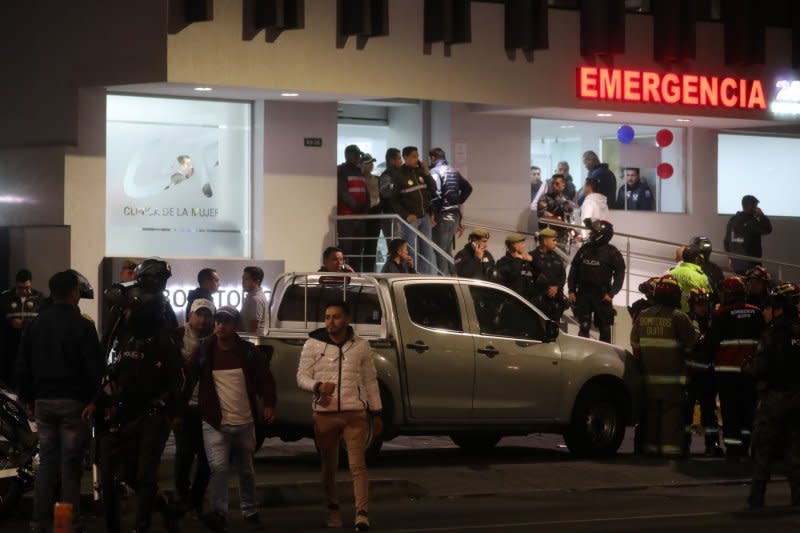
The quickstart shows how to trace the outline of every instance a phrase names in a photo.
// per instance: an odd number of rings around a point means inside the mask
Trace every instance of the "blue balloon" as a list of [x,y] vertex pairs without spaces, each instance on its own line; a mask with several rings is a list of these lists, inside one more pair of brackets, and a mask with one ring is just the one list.
[[620,143],[625,144],[629,144],[634,140],[635,134],[634,129],[629,125],[625,124],[625,125],[620,126],[617,132],[617,137]]

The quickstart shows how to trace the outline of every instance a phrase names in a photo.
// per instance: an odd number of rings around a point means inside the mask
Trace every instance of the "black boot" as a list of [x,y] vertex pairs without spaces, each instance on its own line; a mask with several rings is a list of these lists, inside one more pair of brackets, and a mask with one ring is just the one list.
[[747,500],[748,507],[751,509],[759,509],[764,507],[765,502],[766,482],[762,481],[754,481],[751,484],[750,494]]

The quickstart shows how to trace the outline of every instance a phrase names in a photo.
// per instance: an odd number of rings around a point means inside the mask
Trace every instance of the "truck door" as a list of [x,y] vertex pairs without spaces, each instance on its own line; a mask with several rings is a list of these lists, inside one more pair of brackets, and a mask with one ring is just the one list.
[[464,297],[468,301],[476,355],[475,390],[473,405],[473,419],[549,419],[555,417],[562,388],[561,355],[558,342],[543,342],[546,334],[546,319],[515,293],[490,286],[466,282],[462,282]]
[[405,280],[393,283],[395,310],[399,326],[398,337],[398,347],[403,356],[406,384],[411,417],[417,419],[467,419],[471,416],[473,383],[475,372],[475,360],[472,336],[465,328],[467,322],[457,283],[451,280]]

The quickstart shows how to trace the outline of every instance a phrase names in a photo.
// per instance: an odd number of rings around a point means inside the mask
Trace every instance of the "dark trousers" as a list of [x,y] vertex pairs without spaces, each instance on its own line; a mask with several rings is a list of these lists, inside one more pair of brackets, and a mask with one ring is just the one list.
[[[210,471],[203,442],[202,418],[199,406],[192,405],[188,407],[184,415],[182,426],[174,431],[176,448],[175,465],[175,483],[176,493],[181,503],[202,513],[203,501],[210,478]],[[195,463],[195,471],[193,481],[191,476],[193,463]]]
[[693,417],[695,404],[699,404],[701,417],[701,423],[707,436],[718,433],[718,426],[716,414],[716,389],[715,376],[713,370],[709,369],[708,371],[693,371],[690,375],[687,390],[688,395],[687,412],[687,424],[691,424]]
[[779,458],[782,451],[786,449],[789,479],[791,485],[793,499],[800,495],[800,392],[788,392],[770,391],[763,395],[756,414],[753,444],[753,458],[754,468],[753,481],[766,484],[770,479],[772,461]]
[[366,232],[365,222],[361,220],[341,220],[337,222],[338,244],[339,248],[342,249],[346,263],[350,265],[355,271],[362,272],[363,268],[361,255],[363,254],[364,244],[363,238]]
[[592,323],[599,329],[599,340],[609,343],[611,340],[611,327],[614,322],[614,311],[612,303],[603,301],[604,292],[600,291],[589,291],[581,290],[576,294],[575,314],[579,324],[579,336],[588,338]]
[[751,378],[739,372],[716,372],[716,381],[720,399],[720,406],[722,418],[724,443],[730,455],[746,454],[749,447],[756,403],[756,397],[755,384]]
[[[367,239],[363,241],[363,272],[370,273],[375,272],[376,257],[378,241],[380,237],[381,227],[381,220],[366,220],[364,226],[365,230],[363,236]],[[370,214],[380,214],[376,212]]]
[[685,392],[682,385],[658,385],[648,384],[646,388],[646,422],[644,430],[644,451],[647,453],[670,456],[678,456],[684,452],[684,442],[685,426],[684,422],[685,410]]
[[135,520],[135,528],[146,530],[150,525],[158,491],[158,468],[170,429],[167,418],[162,415],[145,416],[134,423],[123,426],[120,430],[108,433],[102,438],[101,463],[101,473],[106,519],[106,529],[108,533],[119,533],[121,526],[118,487],[117,480],[124,481],[136,491],[138,499]]

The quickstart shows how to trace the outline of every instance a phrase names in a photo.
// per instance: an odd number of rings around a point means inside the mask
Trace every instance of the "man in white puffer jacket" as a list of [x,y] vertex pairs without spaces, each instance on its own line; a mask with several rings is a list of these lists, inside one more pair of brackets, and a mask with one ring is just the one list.
[[338,466],[339,440],[344,438],[348,454],[349,466],[353,481],[356,513],[355,524],[356,532],[369,530],[368,507],[368,478],[365,455],[370,429],[368,413],[373,416],[373,439],[380,435],[383,425],[380,416],[382,407],[372,349],[367,341],[355,335],[348,306],[344,301],[328,304],[325,313],[325,327],[311,332],[302,350],[297,375],[297,383],[300,388],[314,393],[313,403],[315,439],[321,458],[322,480],[327,506],[326,522],[328,527],[342,527],[335,477]]

